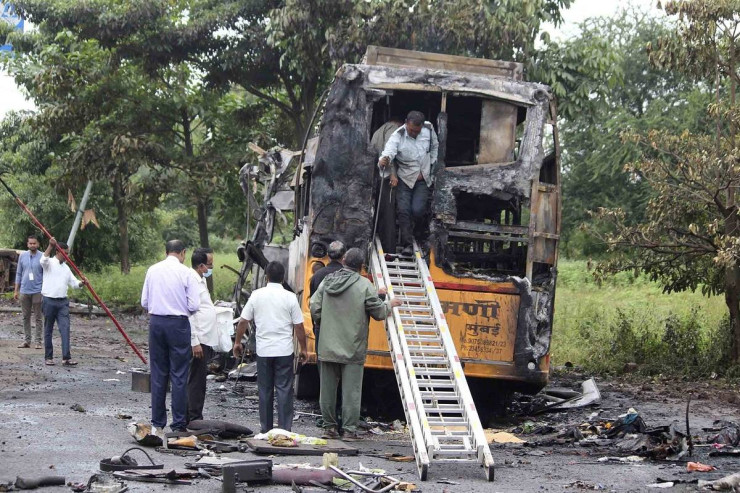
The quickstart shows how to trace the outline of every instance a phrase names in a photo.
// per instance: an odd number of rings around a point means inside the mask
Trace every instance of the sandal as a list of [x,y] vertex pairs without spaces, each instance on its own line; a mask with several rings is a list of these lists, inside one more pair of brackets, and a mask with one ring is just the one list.
[[30,348],[30,343],[26,342],[25,342],[16,347],[21,348]]
[[55,364],[53,360],[45,360],[45,365],[48,366],[54,366]]
[[68,360],[64,360],[63,362],[63,366],[75,366],[79,363],[75,361],[70,359]]

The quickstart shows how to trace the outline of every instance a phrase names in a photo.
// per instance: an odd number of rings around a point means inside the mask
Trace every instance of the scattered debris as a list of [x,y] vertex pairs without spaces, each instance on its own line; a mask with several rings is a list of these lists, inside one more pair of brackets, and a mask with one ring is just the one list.
[[241,482],[262,482],[272,480],[272,471],[273,465],[272,461],[264,459],[247,461],[236,464],[227,464],[222,467],[223,485],[222,492],[227,493],[236,492],[236,483]]
[[631,463],[635,463],[642,462],[646,459],[643,457],[635,456],[619,457],[615,457],[609,456],[607,457],[602,457],[596,460],[599,462],[608,462]]
[[[278,428],[274,428],[266,433],[257,434],[254,438],[257,440],[268,440],[272,445],[281,446],[295,446],[299,444],[312,445],[326,445],[328,440],[320,438],[307,436],[288,431]],[[280,443],[282,445],[276,445],[276,443]],[[288,444],[289,440],[292,444]]]
[[116,418],[120,419],[127,420],[132,418],[132,416],[124,413],[118,413],[116,416]]
[[[567,409],[578,408],[600,403],[601,401],[601,395],[593,377],[581,383],[582,390],[580,394],[566,398],[549,409]],[[549,394],[545,391],[546,395],[551,395],[551,390]]]
[[721,456],[727,456],[740,457],[740,449],[736,448],[728,449],[723,448],[711,451],[709,454],[710,457]]
[[487,443],[527,443],[526,441],[521,439],[517,437],[511,433],[486,429],[484,433],[486,437]]
[[86,412],[86,409],[84,407],[77,403],[73,404],[75,405],[70,406],[70,409],[78,412],[82,413]]
[[100,493],[123,493],[129,489],[124,482],[115,479],[104,474],[95,474],[90,477],[87,483],[73,483],[71,482],[67,484],[73,491],[79,493],[83,492]]
[[156,447],[163,445],[163,438],[157,435],[151,434],[152,428],[149,424],[142,422],[128,424],[128,431],[140,445]]
[[452,481],[446,478],[442,478],[436,481],[439,484],[458,485],[461,483],[453,481]]
[[738,491],[740,488],[740,473],[734,473],[734,474],[726,476],[717,480],[711,481],[707,481],[699,480],[697,485],[701,488],[709,487],[713,490],[718,491],[725,490]]
[[716,470],[716,467],[710,465],[704,464],[697,462],[688,462],[686,468],[688,472],[708,472]]
[[61,476],[42,476],[44,477],[32,478],[17,477],[13,486],[17,489],[24,490],[35,489],[40,487],[55,486],[64,486],[66,482],[65,478]]
[[253,436],[253,431],[248,427],[233,423],[217,420],[193,420],[188,423],[187,429],[198,434],[211,434],[224,439],[230,439]]
[[565,488],[573,488],[591,490],[604,490],[605,488],[603,485],[590,483],[580,480],[578,480],[562,486]]
[[736,447],[736,446],[740,445],[740,426],[734,422],[723,420],[718,420],[713,423],[713,428],[705,428],[704,431],[717,432],[717,433],[708,439],[707,442],[714,443]]
[[[102,459],[99,464],[100,470],[105,472],[120,471],[132,469],[164,469],[164,464],[156,464],[149,454],[143,449],[136,447],[131,447],[119,456],[114,456],[110,458]],[[135,459],[128,454],[134,450],[139,451],[145,455],[151,464],[139,465]]]
[[166,472],[156,472],[136,470],[131,470],[119,471],[112,473],[115,478],[131,481],[187,485],[193,484],[188,479],[193,479],[198,477],[199,473],[190,471],[179,471],[174,469]]
[[676,484],[673,482],[662,482],[660,483],[656,483],[648,484],[647,487],[652,488],[662,488],[660,489],[670,488],[674,486]]
[[257,375],[257,365],[256,361],[248,363],[242,363],[238,365],[235,369],[229,372],[228,377],[230,379],[242,380],[251,381],[256,381]]

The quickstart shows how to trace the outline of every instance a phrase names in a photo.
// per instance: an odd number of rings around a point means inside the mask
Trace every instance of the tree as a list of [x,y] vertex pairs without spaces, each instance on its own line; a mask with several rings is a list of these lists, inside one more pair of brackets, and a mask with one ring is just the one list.
[[739,78],[737,58],[740,39],[740,0],[696,0],[667,2],[665,12],[678,16],[675,32],[648,46],[651,61],[660,68],[675,70],[695,78],[699,83],[715,89],[715,100],[706,110],[714,122],[713,132],[684,132],[676,134],[663,130],[653,130],[647,133],[625,132],[625,141],[640,144],[644,154],[629,169],[650,184],[653,196],[647,203],[644,221],[634,225],[627,224],[623,210],[600,210],[599,218],[607,220],[615,229],[605,238],[618,257],[600,266],[601,273],[630,269],[647,273],[651,279],[661,282],[667,292],[701,288],[705,294],[724,293],[733,331],[732,359],[740,363],[740,222],[735,192],[740,183],[740,152],[736,137],[740,113],[736,99],[736,89]]
[[578,228],[590,218],[588,211],[602,207],[623,209],[628,221],[634,223],[641,221],[651,190],[645,181],[624,169],[625,165],[639,158],[641,152],[638,144],[622,141],[620,135],[626,128],[639,133],[655,128],[669,129],[674,132],[706,130],[708,123],[704,110],[710,94],[684,74],[655,66],[650,63],[645,47],[671,31],[661,20],[650,17],[648,13],[630,6],[611,17],[592,18],[579,25],[579,35],[560,43],[551,43],[545,47],[535,69],[535,77],[552,85],[557,96],[560,117],[559,126],[562,145],[563,187],[562,246],[567,255],[604,255],[607,245]]

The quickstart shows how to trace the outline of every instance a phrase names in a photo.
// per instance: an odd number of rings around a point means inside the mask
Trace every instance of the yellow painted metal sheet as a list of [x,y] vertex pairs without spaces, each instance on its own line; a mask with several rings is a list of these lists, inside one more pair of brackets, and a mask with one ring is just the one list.
[[437,293],[460,358],[464,360],[499,361],[512,361],[516,336],[517,317],[520,299],[518,295],[496,293],[438,289]]

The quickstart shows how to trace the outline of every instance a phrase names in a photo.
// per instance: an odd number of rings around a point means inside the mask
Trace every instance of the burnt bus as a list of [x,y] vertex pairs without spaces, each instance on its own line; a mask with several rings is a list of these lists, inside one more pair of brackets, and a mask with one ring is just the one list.
[[[432,196],[428,258],[429,269],[479,411],[490,409],[505,391],[536,392],[547,383],[560,223],[560,181],[556,107],[549,86],[524,81],[522,64],[391,49],[370,46],[361,64],[346,64],[339,69],[326,97],[315,139],[308,140],[294,181],[296,237],[290,245],[289,281],[300,297],[309,344],[309,363],[317,362],[309,308],[309,282],[313,272],[327,263],[326,250],[333,239],[369,251],[374,228],[374,204],[379,192],[374,175],[378,158],[368,147],[372,134],[393,115],[405,115],[412,110],[420,110],[436,129],[440,145]],[[383,322],[371,321],[366,366],[366,388],[383,396],[396,384]],[[298,375],[297,392],[300,397],[318,390],[317,374],[311,364]]]

